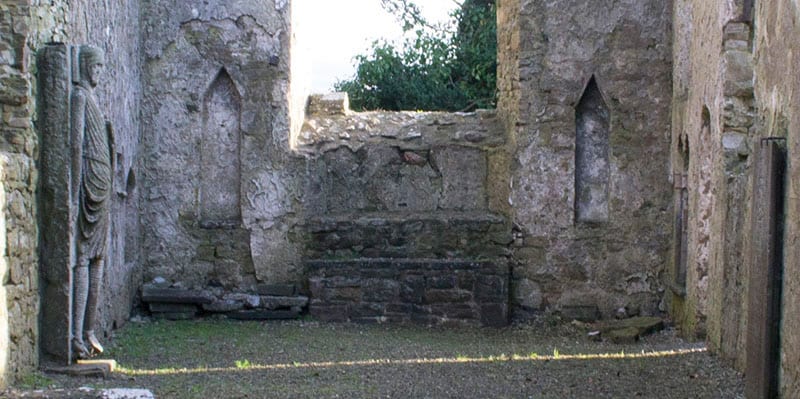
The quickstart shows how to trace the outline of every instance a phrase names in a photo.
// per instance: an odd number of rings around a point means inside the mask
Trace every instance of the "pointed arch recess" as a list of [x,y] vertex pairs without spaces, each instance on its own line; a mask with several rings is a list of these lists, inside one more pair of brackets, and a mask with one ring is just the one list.
[[609,152],[610,112],[594,76],[592,76],[587,85],[576,108],[575,186],[575,217],[577,222],[601,223],[609,220],[609,187],[610,171]]
[[240,125],[241,99],[235,84],[225,68],[222,68],[217,75],[204,96],[203,109],[203,128],[200,147],[200,215],[203,222],[238,221],[241,217],[240,205],[241,179],[241,163],[240,159],[241,135]]

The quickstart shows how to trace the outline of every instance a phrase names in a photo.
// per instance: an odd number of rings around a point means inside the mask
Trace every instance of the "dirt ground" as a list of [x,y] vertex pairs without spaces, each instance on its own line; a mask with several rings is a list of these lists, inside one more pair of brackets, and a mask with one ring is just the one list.
[[[116,334],[105,355],[120,363],[117,371],[108,379],[78,378],[49,374],[35,374],[18,388],[27,389],[27,398],[35,388],[124,387],[151,389],[157,398],[594,398],[743,398],[743,382],[740,375],[709,354],[702,343],[686,343],[668,329],[646,337],[633,345],[591,341],[586,336],[592,325],[535,323],[499,329],[475,328],[433,328],[406,326],[328,324],[306,321],[278,322],[240,322],[206,320],[199,321],[131,323]],[[20,397],[20,390],[5,396]]]

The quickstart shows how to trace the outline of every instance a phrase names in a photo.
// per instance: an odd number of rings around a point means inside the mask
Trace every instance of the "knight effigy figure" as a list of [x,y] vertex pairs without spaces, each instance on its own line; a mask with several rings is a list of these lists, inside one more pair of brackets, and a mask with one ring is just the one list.
[[78,198],[78,206],[76,244],[77,263],[73,267],[73,315],[71,343],[74,357],[86,358],[101,352],[103,348],[94,333],[97,316],[98,299],[103,278],[109,227],[109,212],[111,204],[112,182],[115,159],[114,139],[111,124],[105,120],[97,104],[94,91],[104,70],[104,52],[99,48],[88,45],[81,45],[78,54],[79,77],[73,87],[70,102],[71,141],[73,156],[73,172],[72,191]]

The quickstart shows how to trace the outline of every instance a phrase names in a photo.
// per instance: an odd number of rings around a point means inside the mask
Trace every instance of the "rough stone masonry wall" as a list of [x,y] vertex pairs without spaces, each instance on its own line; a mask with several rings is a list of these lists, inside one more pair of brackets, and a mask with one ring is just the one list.
[[0,7],[0,106],[2,110],[2,139],[0,153],[2,160],[2,230],[0,236],[3,252],[0,262],[0,350],[0,388],[35,369],[38,362],[38,263],[35,195],[37,182],[35,160],[38,142],[33,123],[35,109],[33,88],[33,51],[43,42],[50,40],[50,36],[64,37],[65,4],[55,4],[52,10],[24,2],[4,3]]
[[[666,148],[669,132],[669,112],[671,80],[671,9],[668,2],[629,0],[579,1],[569,0],[520,2],[515,0],[498,1],[499,113],[511,131],[508,149],[512,174],[510,200],[516,234],[514,253],[515,296],[520,310],[559,310],[567,316],[614,316],[620,308],[625,315],[657,313],[663,293],[661,281],[668,254],[670,206]],[[587,149],[577,138],[578,127],[598,126],[608,137],[597,146],[589,141],[589,177],[594,169],[602,178],[590,181],[589,190],[576,193],[576,174],[576,153]],[[576,209],[600,198],[599,206],[590,212],[576,220]]]
[[493,110],[467,114],[396,112],[378,112],[327,114],[313,114],[307,119],[299,139],[299,151],[310,155],[305,200],[308,232],[307,257],[314,259],[349,258],[460,258],[465,259],[507,257],[507,246],[511,240],[509,227],[503,215],[490,209],[496,194],[490,190],[490,181],[501,174],[489,174],[493,150],[503,145],[504,137]]
[[507,323],[508,305],[508,245],[512,242],[511,230],[506,217],[491,207],[499,201],[492,181],[503,181],[508,171],[493,170],[494,158],[505,143],[503,131],[493,110],[469,113],[413,112],[349,112],[344,95],[311,96],[309,115],[298,138],[298,151],[308,156],[305,208],[307,239],[306,252],[311,314],[327,320],[379,321],[498,325]]
[[[680,187],[685,187],[687,194],[687,236],[684,260],[673,259],[669,279],[683,266],[686,270],[685,295],[672,294],[670,310],[685,334],[707,336],[711,347],[723,357],[735,361],[738,367],[744,366],[745,320],[748,277],[746,248],[752,243],[749,233],[752,162],[751,151],[759,133],[754,131],[751,19],[743,1],[712,2],[692,1],[675,2],[675,76],[671,149],[673,184],[678,194]],[[676,241],[674,251],[680,250]]]
[[[2,110],[2,140],[0,144],[0,156],[2,160],[3,210],[3,261],[0,267],[0,300],[4,305],[0,311],[0,387],[34,370],[38,362],[38,262],[36,198],[38,175],[35,161],[38,155],[38,138],[35,132],[35,54],[42,44],[53,41],[72,42],[88,42],[106,48],[110,78],[97,90],[107,116],[115,125],[125,159],[132,160],[138,135],[138,114],[130,111],[137,109],[138,89],[138,41],[129,38],[138,36],[138,2],[126,2],[122,5],[92,2],[38,1],[0,3],[0,106]],[[126,319],[137,284],[133,265],[118,262],[120,247],[114,247],[114,261],[106,274],[106,294],[101,311],[102,329],[106,333],[111,326]],[[120,221],[121,201],[116,201],[114,235],[119,238],[124,228]]]
[[755,48],[755,93],[757,137],[782,136],[787,138],[787,157],[788,161],[786,182],[784,251],[783,306],[781,337],[781,397],[786,398],[800,397],[800,308],[800,161],[800,83],[800,43],[797,39],[800,35],[800,2],[793,0],[780,2],[756,1],[755,17],[757,29],[754,36]]
[[299,281],[302,244],[296,226],[301,193],[296,182],[304,170],[300,158],[292,156],[290,150],[290,6],[286,0],[252,1],[184,1],[158,0],[147,2],[143,8],[145,89],[142,114],[147,123],[144,129],[142,192],[143,252],[147,280],[159,276],[188,288],[218,285],[230,290],[247,291],[258,282],[280,283]]
[[142,274],[140,255],[139,208],[139,191],[137,187],[140,172],[138,162],[141,123],[139,111],[142,97],[142,67],[140,45],[140,2],[136,0],[117,2],[86,1],[70,2],[69,31],[68,43],[88,43],[104,48],[106,55],[106,73],[95,91],[104,117],[113,124],[117,157],[117,167],[114,173],[114,192],[111,214],[111,245],[108,252],[103,284],[103,292],[99,308],[101,325],[96,327],[107,337],[113,328],[121,327],[130,317],[130,311],[141,284]]
[[673,313],[678,315],[678,322],[690,333],[701,332],[706,324],[710,348],[743,370],[748,353],[746,345],[749,265],[754,245],[763,242],[761,237],[751,237],[751,205],[753,177],[753,153],[763,137],[783,137],[787,139],[787,165],[784,230],[782,323],[781,332],[781,398],[800,396],[800,341],[796,332],[800,326],[798,314],[798,232],[800,224],[797,181],[800,152],[797,142],[800,125],[798,55],[800,8],[796,0],[778,3],[757,1],[753,10],[746,9],[747,1],[706,2],[685,0],[676,2],[676,37],[689,37],[675,47],[676,77],[672,150],[673,171],[680,171],[681,147],[689,147],[688,186],[690,194],[689,221],[689,269],[686,300],[673,301]]

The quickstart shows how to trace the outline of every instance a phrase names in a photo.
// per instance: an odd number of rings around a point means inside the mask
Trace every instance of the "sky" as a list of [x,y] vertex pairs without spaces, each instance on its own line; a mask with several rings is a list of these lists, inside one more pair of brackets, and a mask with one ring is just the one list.
[[[324,93],[333,91],[333,84],[338,80],[346,80],[355,74],[354,56],[367,53],[371,43],[380,38],[399,41],[403,34],[400,24],[394,17],[383,10],[380,5],[380,0],[300,0],[303,8],[307,3],[310,8],[302,10],[301,22],[307,49],[310,53],[311,61],[312,91],[316,93]],[[417,0],[416,2],[426,19],[433,23],[447,20],[450,12],[457,6],[454,0]]]

